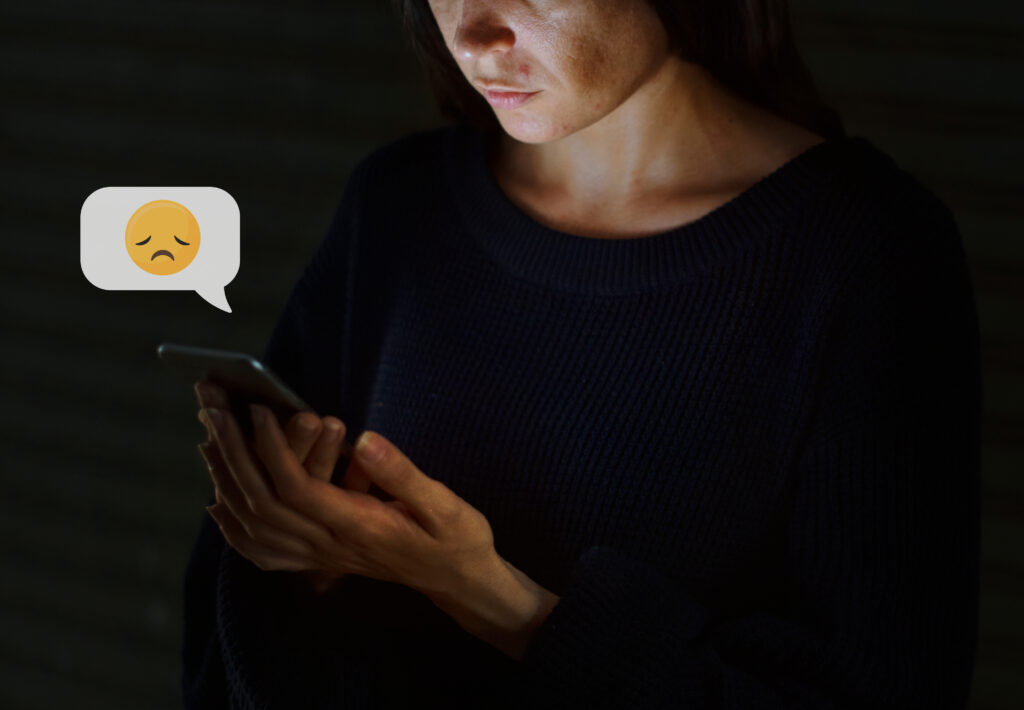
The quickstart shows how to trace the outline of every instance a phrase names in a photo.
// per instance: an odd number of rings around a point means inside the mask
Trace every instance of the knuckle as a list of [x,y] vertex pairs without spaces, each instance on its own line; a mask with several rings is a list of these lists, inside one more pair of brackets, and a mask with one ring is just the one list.
[[266,545],[273,541],[273,537],[272,528],[260,520],[254,520],[249,523],[250,530],[249,539],[261,545]]
[[437,500],[439,501],[436,507],[437,513],[446,520],[453,522],[461,519],[466,510],[466,506],[462,505],[462,501],[449,495],[445,495],[443,491],[438,491]]
[[254,512],[255,508],[254,507],[255,501],[253,496],[248,491],[245,487],[242,487],[242,496],[244,500],[245,504],[245,510],[249,512]]
[[221,480],[222,476],[222,472],[218,466],[208,458],[205,462],[206,467],[208,472],[214,480]]
[[460,506],[456,506],[451,504],[442,506],[442,515],[447,522],[454,527],[460,524],[464,521],[465,510]]
[[250,538],[253,538],[254,532],[254,528],[252,524],[245,519],[241,519],[239,522],[246,535]]
[[232,527],[236,527],[241,520],[237,503],[234,497],[230,497],[224,499],[224,508],[218,511],[225,513],[221,517],[223,521],[227,522]]
[[358,530],[342,531],[341,537],[347,548],[357,555],[361,555],[366,553],[374,547],[372,542],[378,534],[378,528],[372,525]]
[[333,551],[337,549],[337,541],[332,530],[328,528],[321,528],[318,533],[315,539],[309,541],[308,546],[307,555],[316,559],[329,559]]
[[304,489],[305,487],[299,482],[289,478],[278,485],[278,494],[282,502],[291,507],[300,507],[304,501],[305,496]]
[[265,498],[252,496],[247,498],[249,510],[258,518],[265,518],[269,517],[270,511],[270,507],[267,500]]
[[329,525],[325,527],[328,538],[323,549],[328,551],[347,550],[350,544],[350,541],[343,531],[333,525]]

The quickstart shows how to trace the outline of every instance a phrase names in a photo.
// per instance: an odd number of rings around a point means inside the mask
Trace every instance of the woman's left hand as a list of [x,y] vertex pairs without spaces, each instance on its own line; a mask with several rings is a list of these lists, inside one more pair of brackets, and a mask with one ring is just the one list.
[[[221,458],[237,485],[232,492],[243,500],[228,500],[229,486],[218,486],[218,503],[211,512],[231,546],[263,570],[321,570],[333,575],[353,573],[405,585],[434,598],[457,598],[461,590],[474,588],[496,573],[508,574],[508,568],[495,551],[491,527],[484,515],[443,484],[421,472],[394,444],[379,434],[365,432],[356,447],[354,464],[360,467],[368,479],[396,499],[385,502],[367,493],[348,490],[310,476],[296,457],[271,410],[261,405],[253,405],[253,438],[249,442],[229,409],[217,409],[219,422],[205,421]],[[270,527],[276,535],[259,538]],[[273,554],[268,554],[268,543],[276,543]],[[281,538],[290,539],[285,553]]]

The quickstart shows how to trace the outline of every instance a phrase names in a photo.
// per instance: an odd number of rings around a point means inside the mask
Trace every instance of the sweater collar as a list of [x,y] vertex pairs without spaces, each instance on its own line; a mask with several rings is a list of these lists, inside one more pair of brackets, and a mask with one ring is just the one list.
[[808,199],[822,184],[839,155],[867,142],[863,136],[836,137],[810,147],[724,204],[696,220],[652,236],[621,239],[591,238],[555,230],[539,223],[515,205],[501,189],[487,163],[487,136],[465,124],[454,124],[445,131],[445,182],[473,239],[496,262],[516,277],[562,291],[595,295],[620,295],[644,292],[678,283],[731,256],[747,245],[775,234],[790,219],[794,206]]

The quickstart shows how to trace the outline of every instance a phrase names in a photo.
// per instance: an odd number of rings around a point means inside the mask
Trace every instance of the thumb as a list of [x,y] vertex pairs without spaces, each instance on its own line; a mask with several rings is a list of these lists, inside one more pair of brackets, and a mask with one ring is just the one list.
[[407,508],[432,535],[437,533],[443,523],[441,519],[442,513],[452,507],[451,493],[447,488],[418,469],[401,450],[381,434],[367,430],[362,433],[356,443],[354,460],[359,461],[370,481],[395,499],[406,504]]

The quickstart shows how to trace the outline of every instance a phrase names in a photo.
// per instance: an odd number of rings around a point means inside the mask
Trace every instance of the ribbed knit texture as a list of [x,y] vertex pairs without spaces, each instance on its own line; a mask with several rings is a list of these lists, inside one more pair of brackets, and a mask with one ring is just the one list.
[[419,466],[487,515],[499,554],[561,599],[533,638],[522,661],[514,661],[467,633],[423,596],[403,586],[354,575],[318,598],[291,572],[263,572],[225,543],[213,522],[204,517],[186,578],[183,687],[188,708],[581,707],[664,708],[964,708],[970,689],[977,625],[981,381],[975,301],[957,222],[939,199],[863,136],[831,139],[797,156],[736,197],[694,222],[657,236],[617,240],[586,238],[553,230],[525,214],[500,190],[487,164],[484,138],[463,125],[416,133],[374,151],[353,172],[333,222],[289,296],[262,356],[319,413],[341,417],[353,441],[364,428],[382,432]]

